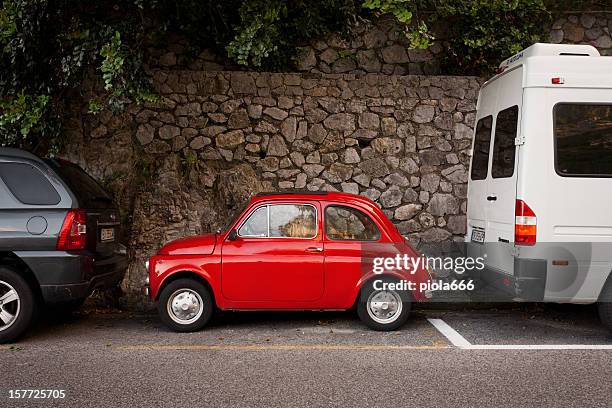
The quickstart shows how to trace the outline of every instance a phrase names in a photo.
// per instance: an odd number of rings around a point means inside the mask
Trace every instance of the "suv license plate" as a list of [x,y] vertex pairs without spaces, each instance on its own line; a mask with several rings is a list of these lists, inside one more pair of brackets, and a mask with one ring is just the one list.
[[485,237],[485,231],[483,230],[474,228],[473,230],[472,228],[471,240],[472,242],[483,243],[484,243]]
[[104,242],[113,241],[115,233],[113,228],[104,228],[102,229],[101,230],[101,241]]

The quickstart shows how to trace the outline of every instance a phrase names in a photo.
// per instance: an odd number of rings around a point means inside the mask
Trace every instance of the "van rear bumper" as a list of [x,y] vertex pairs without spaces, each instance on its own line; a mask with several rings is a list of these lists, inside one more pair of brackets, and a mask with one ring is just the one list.
[[534,259],[514,258],[514,275],[508,274],[500,270],[488,267],[481,271],[476,275],[470,274],[479,278],[487,284],[506,293],[516,300],[526,301],[539,302],[544,300],[545,291],[547,276],[547,261],[543,259]]

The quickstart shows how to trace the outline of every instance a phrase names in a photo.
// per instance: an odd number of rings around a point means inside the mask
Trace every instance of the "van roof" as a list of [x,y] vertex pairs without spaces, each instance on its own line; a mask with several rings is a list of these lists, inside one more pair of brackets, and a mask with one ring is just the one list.
[[[612,57],[601,56],[597,49],[591,45],[575,44],[551,44],[537,43],[506,59],[500,64],[496,75],[486,82],[483,87],[507,73],[520,66],[524,66],[523,79],[523,87],[556,87],[599,88],[612,88]],[[556,84],[551,80],[556,77]],[[586,64],[584,58],[589,58]]]

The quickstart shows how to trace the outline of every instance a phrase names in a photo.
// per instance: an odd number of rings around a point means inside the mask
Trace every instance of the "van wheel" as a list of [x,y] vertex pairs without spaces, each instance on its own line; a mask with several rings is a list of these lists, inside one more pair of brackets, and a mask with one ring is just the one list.
[[[379,331],[390,331],[395,330],[404,325],[409,317],[410,309],[411,305],[410,296],[406,291],[384,290],[375,290],[372,281],[364,286],[360,293],[357,306],[358,317],[371,329]],[[383,282],[396,282],[393,280],[387,279],[383,279]]]
[[600,319],[603,324],[612,332],[612,280],[608,280],[600,296],[598,303],[598,310]]
[[192,332],[202,329],[209,321],[213,312],[213,304],[212,297],[208,288],[196,280],[190,279],[179,279],[172,282],[165,287],[160,294],[157,306],[160,318],[165,325],[172,330],[180,332]]
[[34,293],[25,279],[16,271],[10,268],[4,267],[0,267],[0,343],[5,343],[13,341],[19,338],[29,327],[34,319],[36,304]]

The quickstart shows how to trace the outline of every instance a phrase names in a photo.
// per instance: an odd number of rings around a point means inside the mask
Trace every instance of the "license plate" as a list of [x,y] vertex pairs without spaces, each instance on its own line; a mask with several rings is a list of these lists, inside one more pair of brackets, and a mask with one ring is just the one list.
[[483,230],[474,228],[473,230],[472,228],[471,240],[472,242],[483,243],[484,243],[485,237],[485,231]]
[[101,233],[100,237],[102,242],[113,241],[115,237],[115,230],[112,228],[103,228],[102,230],[101,228]]

